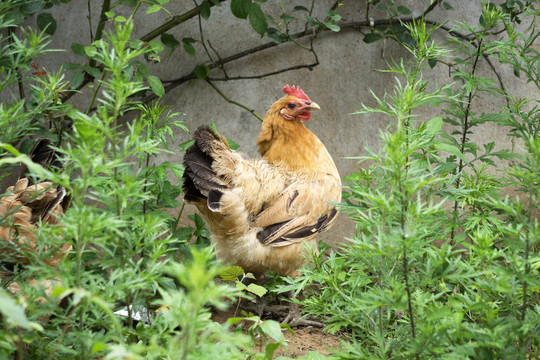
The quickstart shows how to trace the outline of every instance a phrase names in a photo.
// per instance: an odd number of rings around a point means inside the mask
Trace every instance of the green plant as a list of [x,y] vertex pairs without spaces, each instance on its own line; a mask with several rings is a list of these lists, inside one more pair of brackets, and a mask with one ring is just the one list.
[[239,266],[233,266],[228,268],[219,275],[223,281],[228,281],[234,283],[237,288],[242,291],[246,290],[257,296],[261,297],[267,293],[267,290],[263,287],[254,283],[250,283],[249,285],[245,285],[244,281],[256,280],[255,276],[251,273],[245,273],[243,269]]
[[[485,55],[498,52],[500,59],[511,64],[538,87],[538,52],[531,48],[532,39],[537,37],[534,6],[520,13],[519,21],[530,21],[528,32],[520,35],[515,31],[516,21],[500,8],[484,6],[482,30],[473,32],[480,46],[459,45],[457,51],[470,54],[460,61],[454,83],[432,93],[422,76],[422,69],[446,53],[429,39],[431,32],[423,22],[407,26],[414,42],[403,44],[413,54],[413,61],[407,65],[402,62],[390,66],[390,71],[396,75],[395,91],[380,98],[375,96],[378,108],[363,107],[362,113],[383,113],[394,121],[381,135],[383,146],[380,151],[367,150],[370,155],[359,158],[364,166],[349,177],[348,194],[342,208],[357,223],[357,233],[335,253],[314,256],[314,268],[304,268],[300,277],[282,290],[299,289],[315,284],[320,290],[303,301],[304,312],[326,317],[327,329],[333,332],[340,330],[348,333],[348,338],[334,354],[341,358],[524,358],[538,351],[540,297],[538,275],[539,223],[538,180],[538,108],[535,102],[510,98],[504,113],[496,115],[474,114],[471,109],[471,100],[486,93],[501,94],[500,90],[494,91],[492,80],[478,77],[475,73],[477,62]],[[495,151],[492,143],[484,145],[484,153],[478,154],[480,146],[468,138],[477,124],[488,122],[510,126],[510,134],[524,143],[523,152]],[[443,117],[424,118],[418,110],[423,106],[449,104],[446,112],[458,120],[444,119],[448,123],[459,128],[454,134],[443,133]],[[491,169],[502,159],[513,161],[506,176],[494,176]],[[505,42],[490,37],[492,29],[503,25],[509,35]],[[509,189],[519,192],[516,196],[504,195]]]
[[[16,138],[2,137],[1,147],[5,152],[0,161],[0,166],[23,162],[29,166],[30,176],[62,185],[72,196],[71,206],[56,227],[38,223],[37,249],[25,251],[31,265],[9,267],[9,259],[2,263],[2,286],[12,292],[8,296],[3,289],[0,298],[3,305],[0,335],[0,353],[2,357],[69,358],[176,358],[187,359],[227,357],[232,358],[258,357],[257,351],[252,349],[253,337],[212,321],[211,308],[223,309],[241,294],[234,286],[214,283],[214,279],[222,270],[208,244],[208,233],[200,219],[193,217],[197,229],[178,229],[178,220],[167,213],[166,209],[180,206],[176,199],[181,192],[180,184],[168,181],[169,174],[181,177],[182,166],[167,163],[153,164],[152,159],[159,153],[169,151],[173,128],[186,129],[178,116],[159,104],[141,105],[135,96],[148,88],[144,84],[151,76],[139,76],[133,68],[151,48],[138,46],[131,38],[133,23],[131,19],[115,18],[113,31],[105,31],[102,37],[83,49],[102,73],[87,111],[80,110],[60,102],[59,94],[65,83],[60,75],[30,78],[38,83],[33,99],[48,90],[51,95],[41,112],[69,122],[73,129],[62,129],[63,146],[57,150],[62,154],[63,170],[42,169],[9,144]],[[55,266],[46,265],[50,249],[68,243],[73,250]],[[26,123],[16,135],[20,137],[34,133]],[[199,239],[199,246],[187,247],[193,231]],[[128,111],[135,116],[128,122],[121,120]],[[272,323],[263,323],[262,328],[272,327]],[[37,117],[37,124],[45,119]]]
[[[252,323],[247,330],[251,337],[258,340],[256,341],[255,345],[259,347],[260,354],[259,354],[254,358],[268,360],[272,359],[275,352],[282,345],[286,351],[287,345],[285,337],[281,328],[285,328],[293,334],[295,334],[288,325],[284,325],[272,320],[268,320],[262,321],[260,317],[251,314],[243,317],[232,317],[227,320],[229,324],[233,325],[242,321],[243,323],[250,322]],[[264,345],[264,354],[262,351]]]

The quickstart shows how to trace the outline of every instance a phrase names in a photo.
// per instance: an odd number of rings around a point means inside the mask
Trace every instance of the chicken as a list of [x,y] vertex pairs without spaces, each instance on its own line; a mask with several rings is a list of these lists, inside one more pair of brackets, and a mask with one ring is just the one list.
[[[335,204],[341,201],[341,180],[333,160],[319,138],[306,128],[303,122],[309,120],[312,110],[318,110],[319,106],[310,100],[304,92],[298,88],[286,86],[282,90],[287,94],[274,103],[266,115],[256,144],[263,159],[248,159],[243,154],[231,150],[225,140],[207,127],[201,127],[194,134],[194,143],[187,151],[184,158],[184,192],[186,201],[194,203],[208,224],[218,256],[224,263],[241,266],[246,271],[260,276],[271,270],[283,276],[297,276],[297,270],[306,262],[305,247],[317,249],[316,236],[334,224],[338,214]],[[298,315],[290,313],[285,322]],[[291,308],[294,313],[297,309]]]
[[[24,177],[26,172],[26,166],[21,173],[21,178],[12,186],[7,189],[7,196],[0,198],[0,259],[8,263],[17,262],[27,265],[30,261],[27,253],[38,248],[35,231],[39,222],[51,224],[56,224],[59,216],[67,209],[70,200],[63,188],[59,186],[55,186],[50,182],[42,182],[35,184],[31,184],[28,178]],[[30,159],[44,166],[53,164],[57,166],[59,163],[51,146],[52,142],[45,139],[40,139],[30,154]],[[44,261],[51,266],[56,266],[57,261],[70,249],[69,245],[65,244],[54,250],[52,257]]]

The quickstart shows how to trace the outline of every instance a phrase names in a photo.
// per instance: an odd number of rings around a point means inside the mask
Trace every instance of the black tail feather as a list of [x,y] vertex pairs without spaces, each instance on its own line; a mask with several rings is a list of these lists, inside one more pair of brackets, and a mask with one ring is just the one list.
[[183,178],[183,183],[184,199],[187,201],[199,201],[207,198],[210,191],[215,191],[220,193],[228,188],[218,177],[211,167],[214,161],[212,155],[213,145],[215,145],[216,141],[222,143],[220,136],[207,127],[200,127],[194,134],[195,143],[188,148],[184,157],[183,164],[185,168]]

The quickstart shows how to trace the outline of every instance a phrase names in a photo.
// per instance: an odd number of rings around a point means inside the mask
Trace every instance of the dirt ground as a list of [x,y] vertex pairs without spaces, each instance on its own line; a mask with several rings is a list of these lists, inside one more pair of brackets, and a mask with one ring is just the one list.
[[[274,358],[281,356],[287,356],[293,358],[299,357],[308,354],[309,352],[316,351],[323,355],[330,355],[329,348],[340,348],[340,335],[327,333],[321,327],[305,326],[292,328],[294,334],[284,328],[282,331],[288,344],[286,352],[281,346],[274,354]],[[235,306],[226,311],[215,311],[213,319],[220,323],[224,323],[229,317],[235,317]],[[249,310],[249,304],[241,304],[238,311]],[[280,322],[284,319],[281,318],[270,318],[273,320]],[[263,316],[263,320],[270,319],[267,316]]]

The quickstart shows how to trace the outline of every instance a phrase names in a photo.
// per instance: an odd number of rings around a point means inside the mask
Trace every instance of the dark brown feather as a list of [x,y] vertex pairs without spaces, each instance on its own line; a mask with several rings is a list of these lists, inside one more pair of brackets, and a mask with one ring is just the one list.
[[186,201],[198,201],[203,200],[208,197],[209,192],[213,191],[220,192],[228,188],[223,183],[218,177],[212,168],[213,159],[212,155],[215,148],[223,145],[221,138],[207,127],[200,127],[194,134],[195,143],[188,148],[184,157],[183,164],[185,168],[183,176],[183,183],[184,197]]
[[[273,237],[271,236],[280,230],[283,226],[290,222],[291,221],[285,221],[279,223],[273,224],[269,226],[258,232],[256,236],[260,243],[264,245],[269,241],[267,240]],[[279,238],[278,240],[275,241],[279,241]]]
[[[272,244],[277,244],[284,241],[306,238],[311,236],[316,233],[320,233],[326,230],[329,224],[334,220],[338,213],[335,207],[331,212],[320,217],[314,225],[303,227],[280,238],[273,241]],[[269,239],[282,228],[287,225],[290,221],[285,221],[283,222],[274,224],[267,227],[257,233],[257,238],[261,244],[266,245]]]

